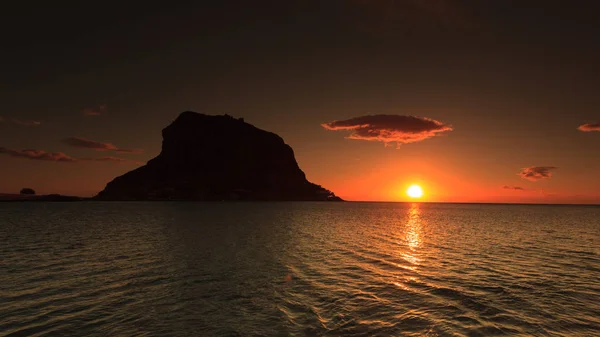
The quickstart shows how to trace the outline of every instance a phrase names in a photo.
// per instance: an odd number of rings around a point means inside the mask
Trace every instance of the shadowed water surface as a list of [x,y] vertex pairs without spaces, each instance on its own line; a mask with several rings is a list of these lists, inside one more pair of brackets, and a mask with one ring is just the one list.
[[338,336],[478,336],[507,335],[558,336],[594,336],[600,331],[600,207],[568,206],[466,205],[436,204],[333,203],[84,203],[0,203],[0,335],[5,336]]

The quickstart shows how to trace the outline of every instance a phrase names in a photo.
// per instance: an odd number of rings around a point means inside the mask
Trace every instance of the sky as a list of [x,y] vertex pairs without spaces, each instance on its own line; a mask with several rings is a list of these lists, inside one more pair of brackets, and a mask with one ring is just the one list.
[[15,193],[27,186],[38,192],[93,196],[115,177],[144,164],[160,152],[162,130],[182,111],[190,110],[208,114],[228,114],[280,135],[294,150],[297,161],[309,179],[348,200],[404,201],[406,187],[417,182],[425,189],[425,201],[470,202],[600,203],[600,94],[600,21],[596,20],[600,4],[596,1],[522,1],[430,0],[222,1],[129,4],[106,2],[83,3],[73,6],[12,4],[0,14],[0,171],[0,193]]

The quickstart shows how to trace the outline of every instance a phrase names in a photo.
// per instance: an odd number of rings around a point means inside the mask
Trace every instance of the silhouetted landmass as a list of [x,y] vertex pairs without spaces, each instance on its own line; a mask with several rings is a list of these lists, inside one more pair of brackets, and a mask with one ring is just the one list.
[[20,202],[43,201],[81,201],[88,199],[84,198],[73,196],[68,196],[56,194],[42,195],[20,194],[0,194],[0,202]]
[[35,195],[36,193],[33,189],[29,188],[23,188],[22,190],[21,188],[20,194],[25,195]]
[[288,145],[276,134],[259,129],[239,119],[228,116],[211,116],[188,111],[182,113],[167,127],[162,131],[163,140],[161,153],[145,165],[114,179],[94,198],[98,200],[192,200],[207,201],[230,200],[284,201],[342,201],[334,193],[308,181],[296,162],[292,148]]

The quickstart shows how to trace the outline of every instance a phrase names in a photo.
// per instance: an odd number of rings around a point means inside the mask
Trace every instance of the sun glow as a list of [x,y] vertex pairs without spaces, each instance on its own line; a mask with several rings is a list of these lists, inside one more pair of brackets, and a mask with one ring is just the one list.
[[416,185],[411,185],[406,191],[406,193],[409,197],[414,198],[420,198],[423,196],[423,192],[422,188],[418,185],[414,184]]

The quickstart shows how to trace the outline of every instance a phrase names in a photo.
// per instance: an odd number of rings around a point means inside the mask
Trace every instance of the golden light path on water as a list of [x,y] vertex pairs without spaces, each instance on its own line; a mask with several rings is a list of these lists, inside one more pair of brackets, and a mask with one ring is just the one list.
[[[410,263],[410,265],[398,265],[398,267],[415,272],[417,272],[417,268],[420,262],[420,259],[417,255],[417,250],[421,242],[421,212],[419,203],[412,203],[408,209],[407,216],[402,229],[400,233],[395,234],[399,236],[404,236],[404,242],[401,243],[400,256],[402,259]],[[402,283],[398,282],[394,282],[394,284],[404,290],[409,291],[410,289]],[[416,277],[410,276],[406,280],[413,282],[417,281]],[[403,249],[407,247],[409,249]]]
[[418,248],[421,241],[420,237],[421,229],[420,204],[414,203],[410,206],[408,217],[408,221],[406,225],[407,229],[407,238],[406,238],[409,248],[414,251],[417,247]]

